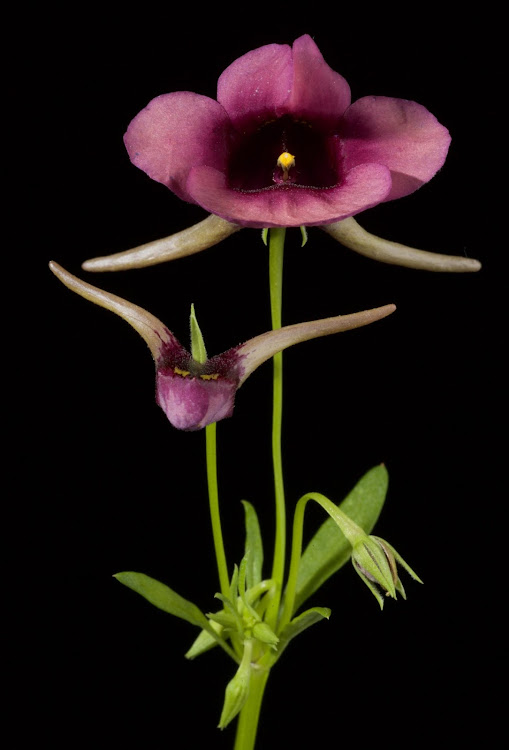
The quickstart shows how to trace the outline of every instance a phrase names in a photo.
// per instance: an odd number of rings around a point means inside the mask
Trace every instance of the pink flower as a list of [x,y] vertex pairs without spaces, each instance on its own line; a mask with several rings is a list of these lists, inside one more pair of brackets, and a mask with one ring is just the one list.
[[232,415],[236,392],[254,370],[277,353],[291,346],[311,339],[360,327],[382,319],[395,311],[395,305],[389,305],[348,315],[339,316],[288,326],[262,334],[221,354],[199,362],[184,348],[174,335],[162,322],[145,310],[121,298],[82,281],[52,261],[49,267],[65,286],[84,298],[117,314],[131,325],[146,342],[154,359],[156,370],[156,400],[173,426],[181,430],[194,431]]
[[272,44],[250,51],[235,61],[220,75],[216,100],[190,92],[175,92],[156,97],[131,121],[125,136],[125,144],[133,163],[188,202],[194,203],[235,225],[255,227],[321,225],[335,223],[382,202],[408,195],[432,178],[444,163],[450,142],[449,133],[426,108],[412,101],[371,95],[351,103],[349,86],[343,77],[329,68],[311,37],[304,34],[292,46]]

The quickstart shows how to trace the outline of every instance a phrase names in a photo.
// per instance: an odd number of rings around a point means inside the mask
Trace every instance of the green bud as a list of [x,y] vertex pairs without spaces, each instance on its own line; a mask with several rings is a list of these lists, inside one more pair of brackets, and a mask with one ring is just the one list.
[[249,688],[252,668],[251,663],[253,644],[253,640],[249,639],[244,642],[244,650],[241,663],[233,679],[228,683],[225,693],[225,698],[218,728],[223,729],[234,719],[241,710],[247,699],[249,692]]
[[406,599],[405,592],[398,575],[397,565],[398,563],[417,581],[422,583],[422,581],[401,557],[391,545],[381,538],[374,536],[366,537],[353,546],[352,559],[355,570],[370,589],[379,603],[381,609],[383,609],[384,601],[382,594],[397,599],[397,591]]
[[270,645],[272,648],[276,649],[279,639],[267,623],[262,621],[255,623],[252,629],[252,633],[255,638],[263,643]]

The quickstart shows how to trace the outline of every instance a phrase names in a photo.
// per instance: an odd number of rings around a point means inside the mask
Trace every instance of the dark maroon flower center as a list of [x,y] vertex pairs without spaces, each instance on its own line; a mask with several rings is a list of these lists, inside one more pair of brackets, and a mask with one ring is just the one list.
[[[266,123],[253,133],[240,135],[230,158],[228,174],[230,188],[246,191],[254,191],[282,186],[287,187],[294,186],[298,187],[327,188],[337,185],[340,181],[340,145],[337,135],[325,134],[308,123],[295,121],[289,115],[277,120]],[[278,159],[284,152],[294,156],[295,164],[287,170],[278,165]]]
[[237,352],[238,347],[233,348],[222,354],[214,356],[203,363],[197,362],[186,349],[174,339],[162,343],[159,357],[157,363],[157,372],[163,376],[179,376],[185,378],[199,378],[205,381],[212,380],[225,380],[232,383],[238,383],[241,372],[241,358]]

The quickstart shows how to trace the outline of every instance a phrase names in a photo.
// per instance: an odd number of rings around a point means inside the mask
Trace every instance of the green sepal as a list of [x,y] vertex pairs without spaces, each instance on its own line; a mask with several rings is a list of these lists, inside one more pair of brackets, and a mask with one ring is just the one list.
[[261,234],[262,241],[267,247],[268,231],[269,231],[268,228],[263,228]]
[[[235,623],[235,628],[239,634],[243,637],[243,622],[241,617],[233,601],[219,593],[217,593],[213,596],[223,602],[225,613],[228,609]],[[237,597],[235,595],[235,602],[237,601]],[[238,566],[235,566],[236,571]]]
[[191,354],[194,360],[202,364],[207,361],[207,354],[202,333],[197,320],[195,312],[194,304],[191,305],[190,324],[191,350]]
[[420,578],[406,562],[391,544],[380,538],[381,537],[374,536],[374,540],[375,539],[384,546],[388,548],[393,555],[397,563],[402,566],[411,577],[418,582],[422,584],[423,582]]
[[248,559],[247,555],[243,556],[239,569],[238,586],[238,592],[242,605],[240,611],[244,620],[246,617],[246,613],[249,613],[254,620],[258,622],[261,619],[255,609],[251,605],[247,598],[246,585],[246,578]]
[[166,585],[142,573],[127,571],[113,575],[121,583],[142,596],[155,606],[164,611],[188,622],[205,630],[238,662],[238,659],[233,651],[216,632],[207,618],[195,604],[183,598]]
[[254,506],[247,501],[243,500],[242,503],[244,507],[246,535],[245,542],[245,555],[247,559],[246,578],[247,590],[258,584],[262,579],[263,553],[263,545],[259,523],[257,515]]
[[308,236],[306,226],[301,226],[300,229],[301,230],[302,240],[301,247],[305,246],[308,240]]
[[330,608],[318,607],[313,607],[294,618],[291,622],[286,625],[281,633],[278,648],[278,658],[291,640],[305,630],[314,624],[324,619],[329,619],[331,612]]
[[[298,610],[305,600],[317,590],[324,582],[347,562],[352,552],[351,546],[332,518],[328,518],[321,526],[309,542],[301,557],[297,581],[294,611]],[[378,519],[386,497],[388,486],[388,473],[384,465],[380,465],[373,468],[363,476],[343,501],[339,504],[339,508],[365,531],[368,535]]]

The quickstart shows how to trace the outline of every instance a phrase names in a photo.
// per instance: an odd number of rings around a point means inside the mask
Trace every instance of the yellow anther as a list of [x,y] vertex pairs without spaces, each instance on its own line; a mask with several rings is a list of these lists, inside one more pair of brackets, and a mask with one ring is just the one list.
[[190,373],[190,371],[186,371],[181,369],[177,367],[174,368],[174,373],[183,377],[187,377]]
[[295,165],[295,157],[290,153],[285,151],[278,157],[277,164],[279,166],[286,171]]
[[288,179],[288,175],[289,169],[295,166],[295,157],[287,151],[281,153],[277,160],[277,164],[283,171],[283,181],[286,181]]
[[217,374],[204,374],[200,375],[200,378],[204,380],[216,380],[219,378],[219,374],[215,373]]

